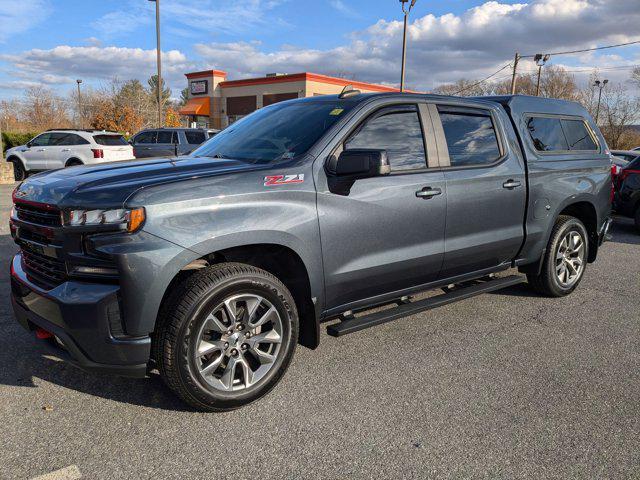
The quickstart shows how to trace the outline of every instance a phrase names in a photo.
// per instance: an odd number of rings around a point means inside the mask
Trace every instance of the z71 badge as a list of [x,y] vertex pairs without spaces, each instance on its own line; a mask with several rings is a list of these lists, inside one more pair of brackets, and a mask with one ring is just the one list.
[[264,177],[264,186],[275,186],[293,184],[304,183],[304,174],[294,174],[292,175],[273,175]]

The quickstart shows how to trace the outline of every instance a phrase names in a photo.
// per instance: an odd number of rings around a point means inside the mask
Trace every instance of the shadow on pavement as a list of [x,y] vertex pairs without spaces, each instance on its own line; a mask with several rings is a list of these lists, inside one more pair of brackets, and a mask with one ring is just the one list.
[[640,245],[640,231],[635,226],[633,219],[622,217],[615,217],[610,232],[612,238],[611,242],[616,243],[623,243],[633,245]]

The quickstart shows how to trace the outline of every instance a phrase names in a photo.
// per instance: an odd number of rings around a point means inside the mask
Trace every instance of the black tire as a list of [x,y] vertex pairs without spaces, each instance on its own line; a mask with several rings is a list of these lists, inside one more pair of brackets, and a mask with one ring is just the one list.
[[634,218],[635,226],[638,232],[640,233],[640,205],[639,205],[636,210]]
[[[237,263],[222,263],[204,269],[194,274],[177,286],[165,303],[158,320],[158,326],[154,335],[153,356],[161,376],[167,385],[185,402],[198,410],[212,412],[236,409],[262,397],[275,387],[286,371],[293,357],[298,337],[299,320],[294,300],[287,288],[276,277],[265,271],[248,265]],[[196,347],[200,341],[199,335],[213,307],[232,295],[257,294],[267,299],[279,314],[282,325],[282,336],[279,351],[268,373],[253,385],[234,391],[221,391],[208,384],[199,373],[193,357]]]
[[[527,275],[528,282],[534,290],[543,295],[551,297],[560,297],[565,296],[574,291],[583,278],[586,267],[589,248],[589,239],[587,231],[583,223],[575,217],[567,216],[562,215],[558,217],[552,231],[544,257],[541,271],[539,275],[531,274]],[[582,269],[577,279],[569,286],[563,286],[560,282],[556,273],[556,259],[562,240],[571,232],[575,232],[580,235],[584,244],[584,256]]]
[[17,159],[11,159],[13,160],[8,160],[13,163],[14,169],[14,180],[17,181],[22,181],[26,179],[27,177],[27,173],[21,160]]

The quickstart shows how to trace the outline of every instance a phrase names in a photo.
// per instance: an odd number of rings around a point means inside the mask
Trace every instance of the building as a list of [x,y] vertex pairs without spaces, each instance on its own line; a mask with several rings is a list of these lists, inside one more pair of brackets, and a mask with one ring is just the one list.
[[345,86],[350,85],[363,92],[388,92],[399,91],[395,88],[306,72],[293,74],[270,74],[263,77],[228,81],[226,72],[217,70],[186,73],[188,84],[188,102],[178,113],[187,117],[189,124],[212,128],[223,128],[240,118],[264,106],[290,99],[340,93]]

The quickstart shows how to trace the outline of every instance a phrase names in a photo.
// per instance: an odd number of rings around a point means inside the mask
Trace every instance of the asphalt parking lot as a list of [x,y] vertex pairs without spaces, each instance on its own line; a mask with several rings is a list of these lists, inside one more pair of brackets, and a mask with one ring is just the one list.
[[0,186],[0,259],[4,273],[0,278],[0,479],[27,479],[57,471],[45,478],[417,478],[640,478],[640,238],[628,220],[618,220],[613,229],[613,241],[604,246],[598,262],[589,266],[583,283],[572,296],[562,299],[541,298],[519,286],[427,312],[338,339],[324,335],[316,352],[300,348],[285,379],[264,399],[238,411],[222,414],[203,414],[187,410],[157,378],[134,380],[89,375],[56,360],[38,341],[15,323],[10,312],[8,262],[15,249],[8,230],[11,186]]

